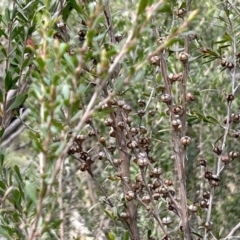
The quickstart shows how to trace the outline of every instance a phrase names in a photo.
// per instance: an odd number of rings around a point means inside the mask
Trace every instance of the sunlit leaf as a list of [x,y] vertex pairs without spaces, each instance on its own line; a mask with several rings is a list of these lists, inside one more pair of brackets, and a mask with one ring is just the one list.
[[109,240],[115,240],[115,236],[113,232],[109,232],[108,235]]
[[37,191],[34,185],[28,180],[26,180],[25,183],[25,188],[26,192],[30,199],[34,202],[36,202],[38,197],[37,195]]
[[23,104],[27,98],[28,96],[28,94],[18,94],[15,99],[14,101],[7,111],[9,111],[17,108]]

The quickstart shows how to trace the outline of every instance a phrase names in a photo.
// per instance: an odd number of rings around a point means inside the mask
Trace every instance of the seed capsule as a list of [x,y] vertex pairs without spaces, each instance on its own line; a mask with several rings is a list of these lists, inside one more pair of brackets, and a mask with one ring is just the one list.
[[188,61],[189,55],[188,53],[184,52],[180,52],[178,56],[178,58],[181,62],[186,63]]
[[150,201],[150,196],[148,195],[146,195],[142,197],[142,202],[146,203],[144,204],[149,204],[151,200]]
[[162,223],[165,225],[168,225],[172,223],[172,221],[170,217],[165,217],[162,219]]
[[189,91],[186,95],[186,99],[188,102],[193,101],[195,100],[195,96],[191,93]]
[[161,101],[165,103],[170,103],[171,101],[171,96],[168,94],[165,94],[161,95]]
[[181,141],[181,143],[185,146],[187,146],[191,144],[191,138],[187,136],[183,136],[185,137],[182,137],[180,141]]
[[133,200],[135,196],[135,193],[132,191],[128,191],[125,196],[125,198],[129,201]]

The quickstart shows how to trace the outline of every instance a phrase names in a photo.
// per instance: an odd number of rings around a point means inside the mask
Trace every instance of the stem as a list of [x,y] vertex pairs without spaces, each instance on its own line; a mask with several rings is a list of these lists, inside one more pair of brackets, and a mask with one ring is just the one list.
[[[112,116],[114,123],[114,127],[116,138],[116,145],[118,146],[119,150],[119,158],[123,160],[121,164],[122,178],[123,179],[128,179],[130,182],[130,156],[128,153],[128,151],[126,143],[127,142],[125,137],[123,136],[122,131],[118,126],[118,122],[122,121],[121,109],[117,109],[115,112],[116,115],[112,114]],[[126,204],[126,212],[128,213],[129,217],[128,224],[129,224],[131,240],[140,240],[139,231],[137,225],[137,209],[135,205],[134,206],[134,201],[127,201]],[[123,183],[123,188],[124,192],[125,192],[129,191],[129,187],[124,184]]]
[[58,200],[60,211],[60,218],[62,221],[60,225],[60,240],[64,240],[64,221],[65,223],[64,218],[65,220],[64,216],[63,201],[63,195],[62,197],[63,189],[63,164],[62,162],[61,168],[59,173],[58,186],[58,191],[59,197],[58,195]]
[[[177,169],[177,173],[179,182],[180,202],[180,212],[182,220],[182,225],[185,239],[190,240],[191,238],[191,231],[188,219],[187,202],[186,183],[185,170],[184,163],[185,159],[185,155],[181,151],[179,135],[173,128],[172,131],[173,143],[173,147],[175,159]],[[171,88],[170,83],[168,79],[166,61],[162,52],[160,54],[160,65],[163,78],[165,85],[166,93],[170,95],[171,97]],[[170,117],[171,121],[176,119],[175,118],[174,113],[173,115],[171,111],[172,107],[172,104],[169,104],[170,113]],[[186,115],[186,110],[182,113]]]

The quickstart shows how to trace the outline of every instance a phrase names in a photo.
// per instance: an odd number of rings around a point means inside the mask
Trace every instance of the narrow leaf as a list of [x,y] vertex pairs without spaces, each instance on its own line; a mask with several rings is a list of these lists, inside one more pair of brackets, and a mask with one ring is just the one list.
[[127,230],[124,235],[124,240],[129,240],[129,232]]
[[148,4],[148,0],[140,0],[138,7],[137,15],[139,15],[143,13]]
[[21,94],[17,95],[13,103],[7,111],[9,111],[17,108],[23,104],[27,98],[28,96],[28,94]]
[[109,231],[108,236],[110,240],[115,240],[115,235],[111,232],[110,233]]
[[9,71],[8,71],[5,77],[5,82],[4,80],[5,87],[5,91],[8,92],[11,88],[13,84],[12,79],[12,73]]
[[28,180],[26,180],[25,185],[26,192],[30,199],[34,202],[38,201],[37,200],[37,191],[33,184]]

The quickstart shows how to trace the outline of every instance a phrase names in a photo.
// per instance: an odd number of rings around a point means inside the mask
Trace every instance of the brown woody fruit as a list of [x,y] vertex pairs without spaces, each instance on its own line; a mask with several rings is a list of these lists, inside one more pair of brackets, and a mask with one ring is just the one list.
[[200,203],[200,207],[203,208],[208,208],[208,204],[206,200],[201,200]]
[[104,121],[106,127],[107,126],[112,126],[113,124],[113,119],[112,118],[108,118]]
[[204,175],[205,178],[209,180],[212,178],[212,172],[208,171],[206,171]]
[[139,117],[143,117],[145,115],[145,111],[141,109],[139,110],[138,110],[137,114]]
[[229,157],[233,160],[239,156],[239,152],[234,151],[230,151],[229,153]]
[[151,172],[151,173],[153,176],[154,177],[159,178],[159,177],[162,173],[163,172],[161,168],[157,167],[159,168],[154,168]]
[[181,8],[176,11],[176,15],[180,18],[182,18],[186,15],[187,11],[185,8]]
[[170,217],[165,217],[162,219],[162,223],[165,225],[169,225],[173,222],[172,221]]
[[128,213],[124,212],[121,212],[120,214],[120,218],[125,219],[123,220],[127,220],[129,217]]
[[116,166],[120,166],[123,161],[122,159],[113,159],[113,164]]
[[190,212],[195,213],[197,212],[197,207],[194,205],[189,205],[188,208]]
[[139,99],[138,101],[138,105],[141,107],[143,107],[147,104],[146,103],[143,99]]
[[207,163],[207,160],[204,158],[199,158],[198,160],[200,165],[206,167]]
[[170,103],[172,98],[171,97],[169,94],[165,94],[161,95],[161,101],[165,103]]
[[223,152],[222,151],[221,147],[216,146],[213,148],[213,152],[214,152],[218,155],[219,155]]
[[130,105],[126,104],[124,104],[122,108],[123,108],[123,111],[127,114],[131,112],[132,111],[132,107]]
[[185,136],[181,138],[180,142],[185,146],[187,146],[191,144],[191,138],[187,136]]
[[195,100],[195,96],[191,93],[189,91],[186,95],[186,99],[189,103],[190,102]]
[[232,102],[234,99],[234,95],[232,94],[228,94],[227,98],[227,102]]
[[167,179],[163,182],[168,186],[172,186],[173,184],[172,180],[171,179]]
[[213,223],[209,221],[210,222],[205,222],[204,227],[209,231],[211,231],[213,228]]
[[98,159],[100,160],[104,159],[106,155],[105,154],[105,153],[101,151],[101,152],[98,153]]
[[147,158],[141,158],[137,159],[137,165],[141,168],[143,168],[149,164],[149,162]]
[[182,63],[186,63],[188,61],[189,55],[188,53],[184,52],[180,52],[178,56],[178,58]]
[[230,161],[230,159],[228,155],[223,155],[222,157],[221,155],[221,160],[224,164],[228,164]]
[[150,196],[148,195],[146,195],[142,197],[142,202],[146,204],[149,204],[151,200],[150,201]]
[[208,191],[204,192],[203,193],[203,198],[205,199],[209,199],[210,197],[210,192]]
[[128,191],[125,196],[125,197],[127,200],[128,201],[132,201],[135,197],[135,193],[132,191]]
[[160,64],[160,57],[156,55],[157,56],[153,56],[150,58],[150,62],[154,65],[159,66]]

